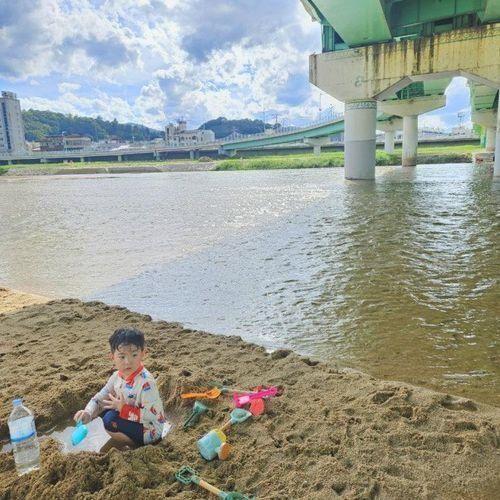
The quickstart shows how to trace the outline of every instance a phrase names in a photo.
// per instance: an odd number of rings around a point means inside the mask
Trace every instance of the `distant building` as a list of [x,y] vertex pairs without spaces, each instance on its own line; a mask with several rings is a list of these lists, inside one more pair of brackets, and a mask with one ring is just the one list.
[[60,135],[53,135],[45,136],[40,142],[40,151],[76,151],[88,148],[91,146],[92,140],[88,137],[76,134]]
[[187,130],[187,123],[183,120],[179,120],[177,126],[170,122],[165,128],[165,141],[167,145],[175,147],[180,146],[187,146],[210,143],[215,141],[215,133],[211,130]]
[[14,92],[2,91],[0,99],[0,152],[10,153],[17,152],[22,152],[26,150],[24,129],[20,105],[20,102]]
[[458,126],[456,126],[451,129],[451,134],[455,136],[465,136],[469,137],[473,135],[472,130],[473,129],[462,125]]

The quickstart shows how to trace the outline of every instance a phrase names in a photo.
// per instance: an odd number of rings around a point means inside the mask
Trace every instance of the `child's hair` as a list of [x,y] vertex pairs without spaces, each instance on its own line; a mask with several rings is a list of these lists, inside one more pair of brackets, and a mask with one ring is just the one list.
[[142,350],[144,349],[145,341],[143,332],[137,329],[131,327],[117,328],[110,337],[109,340],[111,351],[113,353],[117,350],[119,346],[124,345],[133,345],[138,347]]

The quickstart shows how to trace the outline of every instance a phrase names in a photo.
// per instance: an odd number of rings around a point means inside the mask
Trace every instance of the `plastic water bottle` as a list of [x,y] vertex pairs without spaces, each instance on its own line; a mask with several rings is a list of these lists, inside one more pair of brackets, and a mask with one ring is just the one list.
[[20,397],[13,400],[13,409],[8,420],[8,424],[15,461],[16,469],[19,475],[38,469],[40,464],[40,454],[39,443],[37,437],[33,413],[29,409],[23,405],[23,401]]

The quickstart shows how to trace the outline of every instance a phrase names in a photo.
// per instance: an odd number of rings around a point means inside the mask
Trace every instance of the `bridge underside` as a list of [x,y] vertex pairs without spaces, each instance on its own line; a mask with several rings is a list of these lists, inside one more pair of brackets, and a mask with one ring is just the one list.
[[[323,53],[310,55],[310,81],[325,92],[346,103],[345,162],[347,178],[374,179],[375,108],[402,118],[398,125],[403,127],[403,166],[413,166],[416,162],[418,115],[446,105],[444,92],[452,77],[464,76],[472,82],[472,98],[473,120],[488,124],[488,146],[500,142],[497,124],[498,92],[500,85],[500,23],[490,23],[500,20],[500,2],[481,0],[468,1],[428,0],[372,0],[365,2],[356,15],[350,10],[360,8],[360,1],[340,2],[333,0],[302,0],[308,12],[323,25]],[[394,123],[384,129],[390,143]],[[498,154],[495,165],[495,175],[500,175],[500,162]]]

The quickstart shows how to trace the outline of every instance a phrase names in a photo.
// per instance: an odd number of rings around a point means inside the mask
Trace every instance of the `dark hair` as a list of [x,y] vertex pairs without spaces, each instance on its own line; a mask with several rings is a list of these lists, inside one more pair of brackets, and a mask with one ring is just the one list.
[[117,350],[119,346],[124,345],[133,345],[138,347],[143,351],[145,343],[144,334],[139,330],[131,327],[117,328],[110,337],[109,340],[111,351],[113,353]]

